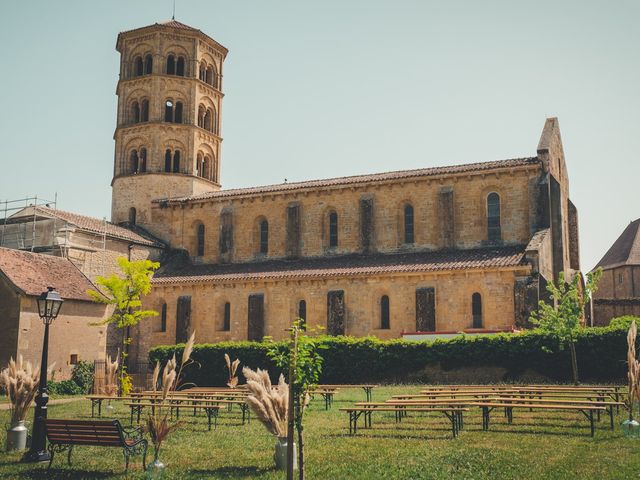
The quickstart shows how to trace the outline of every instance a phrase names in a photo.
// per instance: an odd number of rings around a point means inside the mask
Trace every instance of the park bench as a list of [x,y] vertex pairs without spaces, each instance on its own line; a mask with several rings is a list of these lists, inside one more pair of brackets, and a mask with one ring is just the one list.
[[118,420],[78,420],[46,419],[46,432],[50,457],[48,468],[52,465],[55,453],[59,453],[68,450],[67,461],[71,466],[71,457],[74,446],[79,445],[122,448],[125,456],[125,471],[128,471],[129,459],[131,455],[142,454],[143,469],[146,469],[146,455],[148,443],[142,436],[141,428],[127,428],[122,426]]
[[365,425],[364,428],[371,427],[371,417],[373,412],[395,412],[396,423],[400,422],[402,417],[408,412],[437,412],[442,413],[448,418],[451,423],[453,438],[456,438],[462,425],[461,419],[462,413],[470,409],[463,407],[433,405],[435,406],[400,406],[385,404],[363,404],[345,408],[340,408],[340,411],[346,411],[349,415],[349,433],[352,435],[356,433],[358,419],[363,416]]
[[581,413],[588,419],[590,424],[591,436],[593,437],[595,433],[594,412],[602,412],[606,410],[604,406],[576,404],[550,404],[552,403],[516,402],[488,401],[490,402],[479,402],[471,405],[480,407],[482,410],[482,418],[483,422],[482,427],[484,431],[489,431],[490,413],[496,408],[505,408],[505,414],[510,425],[513,421],[513,409],[518,408],[523,408],[531,410],[556,411],[577,411]]

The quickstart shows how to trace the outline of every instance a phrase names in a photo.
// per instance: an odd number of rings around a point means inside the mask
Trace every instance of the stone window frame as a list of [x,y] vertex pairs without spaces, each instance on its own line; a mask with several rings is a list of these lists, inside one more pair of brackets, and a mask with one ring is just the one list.
[[195,238],[195,247],[194,249],[195,257],[204,257],[206,250],[206,227],[202,221],[198,220],[199,221],[194,222]]
[[[416,241],[415,228],[415,208],[412,202],[408,201],[404,201],[402,204],[401,215],[401,236],[402,240],[401,244],[409,246],[415,245]],[[408,235],[408,230],[407,215],[408,209],[411,209],[411,222],[410,239]]]
[[[498,244],[502,242],[502,214],[503,206],[502,197],[499,192],[495,190],[491,190],[486,194],[484,203],[485,207],[486,228],[487,242],[490,244]],[[490,215],[491,207],[489,201],[492,196],[497,197],[497,201],[498,215]],[[497,226],[491,224],[493,219],[495,220],[497,217]]]
[[476,291],[472,294],[471,299],[471,310],[472,324],[472,328],[477,329],[485,328],[484,327],[483,304],[482,299],[482,294]]
[[391,313],[390,296],[386,292],[379,296],[378,299],[379,322],[378,329],[383,330],[391,330]]

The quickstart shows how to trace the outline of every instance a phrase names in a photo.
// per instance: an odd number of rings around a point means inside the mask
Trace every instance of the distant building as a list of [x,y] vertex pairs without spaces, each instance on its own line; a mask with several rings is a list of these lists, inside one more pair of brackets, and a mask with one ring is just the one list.
[[593,307],[594,324],[599,326],[608,325],[612,318],[627,315],[640,316],[640,218],[629,224],[596,266],[604,270],[598,291],[594,294]]

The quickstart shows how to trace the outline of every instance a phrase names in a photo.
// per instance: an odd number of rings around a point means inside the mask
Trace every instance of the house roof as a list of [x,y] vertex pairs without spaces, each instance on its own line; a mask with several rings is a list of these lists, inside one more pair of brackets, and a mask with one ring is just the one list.
[[50,286],[54,287],[63,299],[71,299],[85,301],[92,301],[86,293],[88,289],[98,290],[95,285],[69,260],[65,258],[0,247],[0,274],[7,278],[13,285],[23,293],[30,296],[38,296]]
[[266,280],[271,279],[295,279],[334,278],[381,274],[427,272],[515,267],[524,265],[524,246],[424,252],[396,254],[348,255],[307,259],[284,260],[231,264],[205,264],[195,265],[188,262],[169,262],[154,275],[152,282],[156,284],[195,283]]
[[27,207],[9,218],[16,219],[25,216],[23,213],[26,209],[35,208],[36,214],[46,217],[60,219],[79,228],[96,234],[103,235],[128,241],[143,245],[159,247],[165,246],[161,241],[139,227],[135,226],[120,226],[104,220],[75,213],[50,208],[42,206],[37,206],[33,207]]
[[598,263],[595,268],[601,267],[605,269],[626,265],[640,265],[640,218],[629,224]]
[[404,179],[409,180],[424,177],[458,174],[504,169],[533,165],[539,162],[537,157],[521,158],[475,163],[450,166],[436,167],[371,174],[323,179],[246,188],[213,191],[191,196],[154,200],[155,203],[167,202],[174,203],[259,194],[286,192],[307,189],[313,189],[336,186],[353,185]]

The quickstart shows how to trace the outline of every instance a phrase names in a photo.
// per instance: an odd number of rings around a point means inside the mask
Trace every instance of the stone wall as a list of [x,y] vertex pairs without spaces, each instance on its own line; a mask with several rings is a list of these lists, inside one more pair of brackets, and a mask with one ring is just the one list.
[[5,367],[11,357],[16,358],[18,341],[20,312],[20,299],[19,295],[11,285],[0,275],[0,370]]

